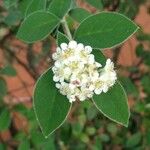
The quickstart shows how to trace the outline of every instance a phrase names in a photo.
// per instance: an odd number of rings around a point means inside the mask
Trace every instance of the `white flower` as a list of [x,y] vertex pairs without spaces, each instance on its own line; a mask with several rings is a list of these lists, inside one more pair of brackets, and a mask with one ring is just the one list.
[[80,51],[83,50],[84,50],[84,45],[81,43],[78,44],[76,49]]
[[60,46],[62,50],[66,50],[68,47],[69,46],[65,43],[62,43]]
[[95,61],[94,55],[92,54],[90,54],[89,57],[88,62],[89,60],[89,64],[93,64]]
[[75,41],[70,41],[68,45],[68,48],[73,49],[75,49],[77,46],[77,42]]
[[92,51],[92,47],[90,46],[85,46],[85,51],[90,54]]
[[101,94],[102,92],[106,93],[109,89],[111,87],[114,85],[117,78],[113,63],[109,58],[106,62],[106,64],[103,69],[102,66],[99,62],[96,62],[93,54],[91,54],[92,50],[93,49],[89,46],[85,46],[81,43],[77,44],[77,42],[75,41],[71,41],[67,44],[63,43],[57,48],[55,53],[51,56],[55,62],[53,68],[52,66],[52,70],[54,74],[53,79],[56,83],[56,89],[57,87],[62,95],[66,95],[69,100],[71,103],[77,100],[83,101],[92,98],[94,93],[97,94]]
[[114,71],[114,63],[109,59],[107,59],[106,64],[104,68],[105,71]]

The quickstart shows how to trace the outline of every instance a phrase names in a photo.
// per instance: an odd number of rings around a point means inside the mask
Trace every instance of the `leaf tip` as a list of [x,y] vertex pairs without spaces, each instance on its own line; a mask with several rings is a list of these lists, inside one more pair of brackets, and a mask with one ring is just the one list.
[[129,120],[124,124],[122,125],[127,128],[128,128],[129,124]]

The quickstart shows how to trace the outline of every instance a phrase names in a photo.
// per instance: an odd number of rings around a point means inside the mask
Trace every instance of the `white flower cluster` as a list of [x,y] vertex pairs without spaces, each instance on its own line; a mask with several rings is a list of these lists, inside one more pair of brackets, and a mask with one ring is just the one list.
[[55,62],[53,67],[52,70],[54,74],[53,79],[56,83],[56,87],[59,89],[61,94],[66,95],[70,102],[72,102],[78,99],[81,101],[83,101],[87,99],[92,98],[93,94],[101,94],[101,92],[105,92],[106,93],[111,86],[113,86],[117,78],[116,73],[114,70],[114,66],[113,61],[112,63],[110,59],[107,59],[106,64],[104,68],[103,69],[100,63],[96,62],[93,54],[91,54],[92,50],[93,49],[89,46],[85,46],[81,43],[79,44],[78,45],[76,41],[70,41],[69,44],[63,43],[56,50],[52,57]]

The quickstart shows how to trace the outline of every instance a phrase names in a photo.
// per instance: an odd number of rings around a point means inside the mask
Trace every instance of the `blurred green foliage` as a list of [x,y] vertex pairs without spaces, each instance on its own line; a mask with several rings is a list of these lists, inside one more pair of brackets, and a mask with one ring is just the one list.
[[[109,149],[120,150],[124,149],[131,150],[150,150],[150,34],[146,34],[141,31],[137,36],[138,44],[136,48],[136,54],[140,61],[138,64],[132,67],[125,67],[121,66],[122,69],[128,72],[129,76],[121,76],[120,79],[133,103],[131,107],[131,117],[129,127],[127,128],[122,127],[111,122],[101,115],[98,115],[96,108],[92,106],[92,103],[88,102],[81,103],[83,105],[74,104],[73,112],[71,113],[69,118],[63,126],[47,139],[44,138],[38,126],[35,118],[33,109],[27,107],[22,104],[12,105],[10,106],[4,102],[5,96],[9,95],[4,75],[8,77],[13,76],[17,76],[16,70],[11,65],[13,53],[6,53],[6,65],[2,68],[0,68],[0,134],[9,131],[11,135],[11,140],[5,141],[0,137],[0,150],[7,150],[8,148],[22,150],[27,150],[31,149],[36,150],[84,150],[88,149],[91,150],[101,150]],[[23,19],[29,4],[31,3],[31,0],[3,0],[3,3],[0,7],[0,48],[4,39],[8,32],[15,36],[19,23]],[[85,0],[99,11],[106,9],[112,11],[116,11],[124,14],[133,19],[137,14],[142,3],[146,3],[146,0],[95,0],[97,1],[89,0]],[[37,54],[31,53],[28,55],[30,62],[31,60],[29,68],[34,69],[43,57],[44,59],[49,53],[49,48],[51,45],[48,39],[43,42],[42,51]],[[13,114],[15,111],[25,117],[28,123],[27,131],[22,129],[16,130],[13,124]],[[74,29],[74,20],[69,15],[68,18],[73,33]],[[142,70],[140,69],[140,65],[144,65],[148,69]],[[72,8],[76,7],[75,0],[72,3]],[[79,22],[83,19],[81,15]],[[83,12],[84,18],[86,13]],[[46,2],[50,4],[50,0]],[[51,35],[55,36],[55,32]],[[76,17],[77,13],[73,16]],[[145,43],[147,46],[145,49]],[[143,94],[144,92],[144,96],[140,96]],[[70,12],[71,15],[72,10]]]

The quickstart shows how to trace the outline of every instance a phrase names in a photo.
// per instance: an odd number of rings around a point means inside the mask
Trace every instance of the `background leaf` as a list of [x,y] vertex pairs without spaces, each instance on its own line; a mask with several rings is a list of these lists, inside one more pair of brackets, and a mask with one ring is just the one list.
[[133,82],[130,78],[126,77],[123,77],[119,78],[128,95],[131,95],[137,97],[139,96],[139,93],[136,87],[133,83]]
[[36,149],[51,150],[55,150],[55,145],[54,138],[55,137],[51,136],[46,139],[43,137],[42,133],[34,129],[31,133],[31,141],[33,145],[34,145]]
[[7,86],[5,80],[2,78],[0,78],[0,97],[4,97],[7,93]]
[[8,14],[4,20],[4,21],[8,26],[17,25],[18,25],[18,24],[22,18],[22,15],[20,11],[16,10],[15,11],[12,7],[12,9],[9,9],[9,13]]
[[70,16],[75,20],[80,23],[86,18],[92,14],[86,10],[82,8],[74,8],[76,9],[72,9],[69,13]]
[[84,43],[82,44],[87,44],[93,47],[94,48],[99,48],[101,49],[110,48],[122,43],[123,42],[129,38],[132,34],[136,32],[138,28],[136,24],[135,24],[130,20],[124,16],[118,13],[107,12],[103,12],[89,17],[81,23],[77,30],[76,29],[75,38],[78,42]]
[[7,130],[9,127],[11,121],[10,114],[9,110],[5,108],[1,110],[0,117],[0,131]]
[[60,32],[58,32],[57,37],[57,44],[59,47],[61,43],[68,43],[69,42],[69,38],[68,40],[67,36]]
[[71,107],[71,103],[67,100],[66,96],[61,95],[59,91],[55,88],[55,83],[53,80],[53,74],[50,68],[49,70],[44,73],[40,78],[37,83],[36,86],[34,93],[34,106],[35,112],[39,122],[44,135],[47,136],[55,130],[63,123],[66,118]]
[[150,94],[150,86],[149,88],[150,82],[150,75],[144,75],[141,80],[141,83],[144,89],[144,91],[145,91]]
[[102,50],[94,49],[92,51],[93,56],[94,54],[95,61],[96,61],[102,64],[103,67],[106,63],[106,59],[102,52],[100,51]]
[[32,0],[32,1],[28,7],[26,11],[26,16],[27,16],[32,13],[39,10],[45,10],[46,8],[46,1],[48,0]]
[[16,72],[15,68],[12,67],[14,66],[8,65],[4,67],[5,68],[0,69],[0,74],[6,75],[9,76],[16,76],[17,72]]
[[103,7],[103,5],[102,0],[86,0],[87,2],[93,6],[98,9],[102,9]]
[[39,11],[32,14],[25,19],[21,25],[17,34],[17,37],[26,42],[31,43],[36,41],[41,40],[50,34],[54,28],[55,28],[59,21],[59,19],[54,15],[48,12],[43,11]]
[[135,134],[134,133],[131,137],[130,136],[126,142],[126,146],[127,148],[131,148],[139,144],[141,140],[142,136],[140,132],[139,132]]
[[23,17],[25,17],[26,11],[30,4],[31,4],[31,0],[21,0],[18,5],[18,9],[21,13]]
[[64,15],[65,17],[65,15],[68,11],[71,5],[71,0],[53,0],[50,4],[50,5],[48,9],[48,11],[54,14],[60,18],[62,18]]
[[26,139],[24,140],[20,143],[20,144],[18,148],[18,150],[29,150],[30,148],[30,144],[28,140]]
[[3,6],[7,8],[7,9],[12,6],[16,4],[18,0],[3,0]]

